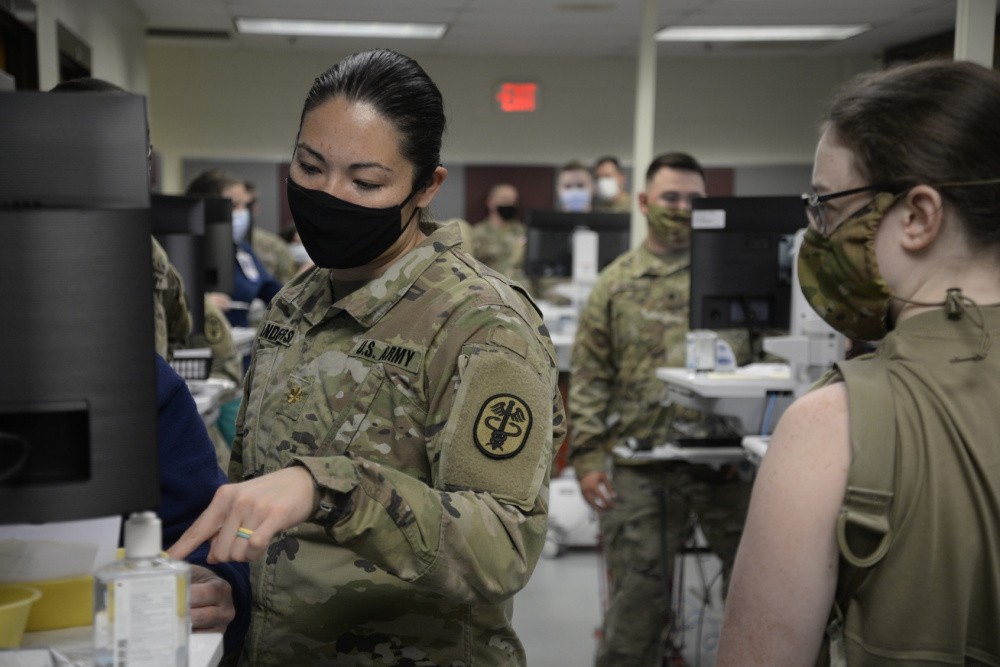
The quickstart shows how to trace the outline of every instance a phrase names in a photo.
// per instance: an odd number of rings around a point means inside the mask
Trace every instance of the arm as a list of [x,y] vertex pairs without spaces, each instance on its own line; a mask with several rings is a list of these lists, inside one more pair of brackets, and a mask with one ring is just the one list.
[[613,488],[605,470],[605,459],[609,444],[606,421],[608,407],[612,399],[616,369],[613,354],[613,343],[608,312],[609,294],[607,283],[599,278],[583,311],[571,354],[571,369],[567,402],[571,429],[570,438],[570,461],[581,483],[581,489],[587,502],[598,511],[610,507]]
[[[217,489],[227,482],[217,464],[215,452],[195,403],[182,379],[158,356],[157,365],[159,459],[162,502],[160,512],[163,528],[163,544],[168,547],[187,529],[208,505]],[[248,566],[242,563],[206,564],[208,544],[202,544],[185,559],[192,564],[192,624],[196,631],[225,631],[225,652],[229,653],[241,644],[249,623],[250,594]]]
[[782,418],[774,434],[756,480],[746,526],[738,552],[727,602],[717,665],[814,665],[832,606],[837,582],[838,554],[834,525],[844,496],[851,456],[846,386],[840,383],[815,390],[795,402]]
[[[431,479],[426,482],[404,472],[345,457],[304,460],[333,509],[328,515],[315,517],[336,541],[401,579],[465,604],[490,604],[505,600],[524,586],[540,554],[546,532],[548,485],[555,437],[561,439],[564,432],[562,409],[551,345],[542,345],[531,331],[539,322],[525,322],[509,309],[490,303],[459,313],[442,327],[440,337],[430,349],[427,362],[428,410],[425,426],[428,452],[441,452],[432,458]],[[501,408],[508,411],[507,432],[514,434],[500,446],[491,440],[501,427]],[[355,485],[349,495],[328,492],[344,482]]]
[[268,305],[281,290],[284,285],[273,277],[260,259],[255,253],[251,253],[260,275],[260,280],[256,296],[262,300]]
[[187,346],[189,336],[193,328],[193,324],[188,305],[183,280],[173,265],[168,263],[167,272],[168,289],[165,293],[164,304],[168,326],[168,339],[171,350]]
[[[458,602],[471,604],[494,603],[510,597],[525,584],[543,547],[546,529],[547,485],[553,451],[553,433],[563,434],[563,418],[552,356],[534,336],[529,325],[504,306],[494,303],[467,310],[441,328],[441,337],[427,354],[428,409],[424,430],[432,466],[429,480],[357,457],[349,451],[347,455],[297,458],[286,469],[221,489],[214,502],[185,538],[185,548],[214,534],[212,559],[261,558],[273,534],[308,519],[324,528],[334,541],[395,576]],[[473,428],[482,416],[486,401],[500,393],[516,397],[523,439],[512,438],[506,458],[489,457],[473,438]],[[249,541],[233,537],[239,524],[255,528]],[[235,455],[230,474],[238,471]]]

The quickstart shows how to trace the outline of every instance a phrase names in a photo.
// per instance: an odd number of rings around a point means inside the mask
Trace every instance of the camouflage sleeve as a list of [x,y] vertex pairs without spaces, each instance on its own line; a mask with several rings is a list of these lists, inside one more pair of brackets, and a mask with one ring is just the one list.
[[522,319],[502,306],[473,309],[442,328],[443,340],[430,349],[428,367],[428,409],[425,432],[433,479],[421,480],[407,473],[349,456],[300,459],[296,462],[309,468],[320,488],[319,509],[313,520],[326,528],[333,539],[401,579],[463,604],[494,604],[510,597],[525,585],[544,544],[554,432],[560,440],[564,424],[552,350],[546,350]]
[[230,451],[230,458],[227,473],[230,482],[241,482],[245,480],[243,461],[243,443],[246,426],[246,409],[249,402],[249,394],[252,386],[256,363],[256,354],[251,359],[250,366],[244,379],[243,390],[243,397],[238,410],[235,426],[235,434]]
[[607,415],[612,396],[616,373],[611,328],[608,311],[609,281],[602,279],[606,274],[598,278],[581,315],[571,354],[571,367],[567,400],[570,426],[569,458],[579,479],[590,472],[606,469],[605,457],[610,446],[607,424]]
[[[204,301],[204,320],[203,333],[192,337],[192,347],[209,347],[212,351],[212,364],[210,377],[231,380],[238,389],[242,387],[243,377],[243,359],[233,340],[231,327],[223,312],[206,297]],[[226,401],[233,399],[235,394],[222,399]]]
[[193,324],[188,305],[183,282],[178,272],[172,264],[167,264],[167,289],[164,294],[164,304],[168,330],[168,342],[170,350],[186,347]]
[[170,262],[164,248],[151,236],[154,302],[155,337],[156,352],[169,361],[174,349],[185,347],[192,327],[192,322],[186,300],[183,282],[179,274]]

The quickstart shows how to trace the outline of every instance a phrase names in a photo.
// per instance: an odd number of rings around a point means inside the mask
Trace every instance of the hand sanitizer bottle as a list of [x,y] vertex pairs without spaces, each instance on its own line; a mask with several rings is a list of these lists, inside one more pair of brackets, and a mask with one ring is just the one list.
[[186,667],[188,663],[188,646],[190,630],[190,566],[185,562],[171,559],[161,554],[161,522],[154,512],[141,512],[130,515],[124,530],[125,557],[101,569],[94,575],[94,664],[103,667]]

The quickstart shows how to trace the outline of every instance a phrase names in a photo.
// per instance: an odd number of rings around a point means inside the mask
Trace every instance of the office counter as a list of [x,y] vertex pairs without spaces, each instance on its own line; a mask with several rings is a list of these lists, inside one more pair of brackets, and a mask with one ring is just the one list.
[[257,330],[253,327],[232,327],[231,330],[234,343],[241,355],[245,357],[251,355],[253,341]]
[[207,426],[213,424],[218,419],[222,396],[233,386],[232,382],[224,383],[210,380],[187,380],[186,384],[194,399],[200,415]]
[[742,447],[738,446],[703,447],[691,446],[678,446],[672,443],[656,446],[649,450],[635,451],[623,446],[617,446],[612,449],[613,453],[623,458],[638,461],[682,461],[694,464],[706,464],[718,467],[742,462],[746,457],[746,453]]
[[736,421],[743,434],[770,432],[780,416],[794,399],[793,392],[798,384],[791,378],[788,364],[751,364],[726,373],[712,372],[693,372],[683,368],[657,368],[656,377],[667,383],[668,401],[707,413],[728,417]]
[[[40,667],[65,663],[48,662],[42,651],[30,651],[30,649],[54,649],[71,661],[72,666],[88,666],[92,664],[93,647],[93,626],[80,626],[71,628],[24,634],[20,651],[12,651],[6,654],[0,650],[0,667],[33,665]],[[189,667],[214,667],[220,663],[223,655],[223,635],[219,633],[195,633],[190,636],[189,647]]]

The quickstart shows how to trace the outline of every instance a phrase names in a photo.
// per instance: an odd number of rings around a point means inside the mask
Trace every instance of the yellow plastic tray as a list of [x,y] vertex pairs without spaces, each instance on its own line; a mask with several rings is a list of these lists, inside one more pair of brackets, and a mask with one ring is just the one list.
[[93,576],[83,576],[26,583],[23,585],[40,590],[42,597],[34,602],[28,619],[26,632],[34,632],[90,625],[93,619]]

